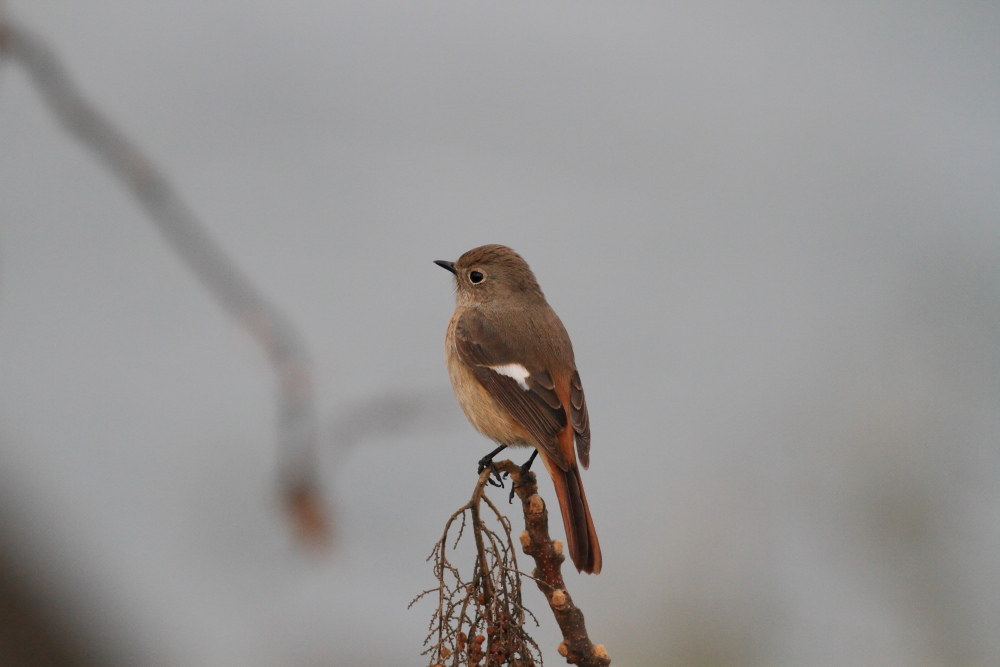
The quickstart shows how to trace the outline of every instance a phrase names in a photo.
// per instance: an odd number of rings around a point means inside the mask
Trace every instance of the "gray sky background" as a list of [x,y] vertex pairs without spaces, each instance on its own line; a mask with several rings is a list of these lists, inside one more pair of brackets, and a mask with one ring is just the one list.
[[[405,608],[433,579],[426,558],[446,519],[472,492],[475,462],[490,446],[468,426],[449,393],[441,348],[453,300],[450,276],[431,263],[485,243],[510,244],[528,260],[572,336],[590,407],[594,441],[586,487],[606,558],[600,577],[569,576],[570,591],[617,664],[995,664],[1000,649],[1000,236],[1000,10],[991,2],[792,3],[394,2],[11,2],[5,10],[56,48],[87,95],[159,164],[245,272],[301,326],[315,358],[326,443],[321,468],[339,523],[337,552],[317,561],[296,549],[276,501],[272,376],[254,343],[222,314],[119,185],[57,126],[20,69],[0,68],[0,491],[7,521],[18,527],[34,569],[79,628],[120,663],[150,665],[416,665],[431,607]],[[400,432],[352,431],[359,445],[343,455],[337,447],[355,407],[400,392],[426,397],[430,413]],[[536,636],[554,665],[555,627],[533,585],[528,596],[543,622]]]

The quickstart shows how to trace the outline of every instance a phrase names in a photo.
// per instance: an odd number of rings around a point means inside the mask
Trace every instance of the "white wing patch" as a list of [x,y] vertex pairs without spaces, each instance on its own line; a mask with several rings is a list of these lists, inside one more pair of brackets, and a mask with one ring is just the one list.
[[523,390],[528,391],[529,387],[526,381],[530,374],[528,370],[520,364],[513,363],[497,366],[491,366],[490,368],[497,373],[514,379]]

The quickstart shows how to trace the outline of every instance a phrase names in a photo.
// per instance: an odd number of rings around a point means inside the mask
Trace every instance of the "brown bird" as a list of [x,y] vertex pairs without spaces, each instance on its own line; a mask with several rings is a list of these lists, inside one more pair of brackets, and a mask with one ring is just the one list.
[[455,262],[439,260],[434,262],[455,274],[457,306],[447,329],[445,348],[448,371],[456,397],[468,419],[479,432],[501,445],[480,461],[481,469],[507,446],[529,446],[536,449],[523,468],[527,468],[539,453],[553,481],[563,520],[570,555],[579,572],[600,573],[602,565],[601,551],[583,487],[578,464],[589,467],[590,429],[586,403],[569,336],[556,313],[552,310],[527,263],[514,250],[501,245],[485,245],[466,252]]

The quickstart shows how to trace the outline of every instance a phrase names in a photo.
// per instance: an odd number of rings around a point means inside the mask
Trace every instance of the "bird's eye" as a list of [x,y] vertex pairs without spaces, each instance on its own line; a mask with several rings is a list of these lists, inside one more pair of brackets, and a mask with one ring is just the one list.
[[472,271],[469,275],[470,281],[475,284],[481,283],[485,279],[485,275],[479,271]]

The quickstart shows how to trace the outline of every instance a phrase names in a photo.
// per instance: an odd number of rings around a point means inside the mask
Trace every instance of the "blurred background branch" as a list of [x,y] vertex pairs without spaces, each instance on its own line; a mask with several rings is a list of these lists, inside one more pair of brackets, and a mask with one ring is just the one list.
[[278,444],[281,492],[299,536],[310,544],[320,546],[329,539],[330,526],[320,491],[320,483],[316,475],[317,433],[313,366],[303,338],[289,318],[265,298],[214,239],[168,179],[139,148],[82,94],[53,50],[44,41],[0,12],[0,52],[26,70],[51,112],[71,136],[87,147],[137,200],[169,245],[193,272],[219,305],[257,341],[265,352],[276,379]]

